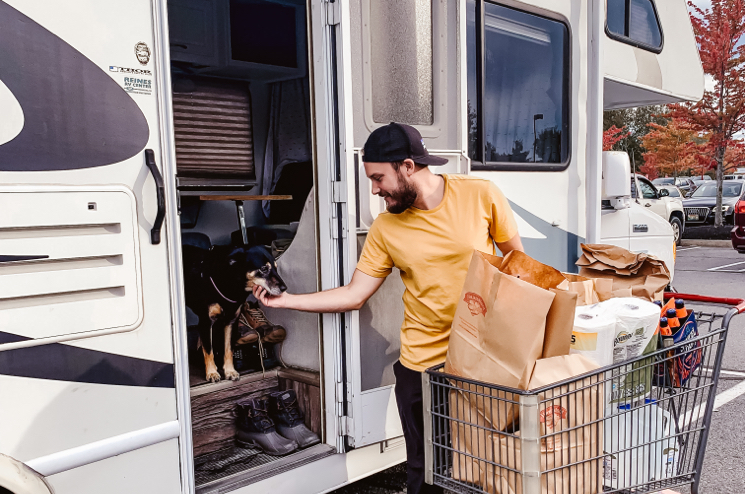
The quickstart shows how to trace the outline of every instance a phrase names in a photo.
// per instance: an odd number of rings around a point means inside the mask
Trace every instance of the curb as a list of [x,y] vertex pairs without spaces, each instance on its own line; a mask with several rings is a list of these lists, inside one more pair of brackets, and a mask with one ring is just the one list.
[[732,244],[731,240],[723,240],[701,239],[685,239],[685,238],[681,240],[681,247],[695,246],[706,247],[724,248],[728,248],[732,249]]

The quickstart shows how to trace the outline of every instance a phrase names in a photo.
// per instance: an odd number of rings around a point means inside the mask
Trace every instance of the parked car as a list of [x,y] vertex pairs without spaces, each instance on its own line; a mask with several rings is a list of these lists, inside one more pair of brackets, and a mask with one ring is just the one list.
[[[653,183],[644,176],[636,174],[632,175],[631,186],[632,199],[634,199],[640,204],[646,207],[666,220],[670,222],[673,231],[676,244],[680,243],[684,231],[685,223],[685,218],[683,204],[680,195],[680,191],[673,185],[667,186],[658,190]],[[675,189],[679,197],[674,197],[666,187],[671,187]],[[638,187],[641,191],[641,198],[637,193],[637,182]]]
[[732,174],[728,175],[724,175],[723,178],[725,180],[740,180],[745,178],[745,175],[739,174]]
[[677,186],[673,185],[656,185],[656,187],[660,193],[663,189],[669,191],[669,197],[681,200],[682,205],[682,199],[685,197],[685,193]]
[[734,250],[735,249],[740,253],[745,254],[745,194],[743,194],[735,205],[734,210],[734,226],[731,232],[731,239]]
[[[715,215],[717,184],[713,180],[708,183],[702,184],[687,198],[683,200],[686,221],[688,225],[699,224],[710,224],[714,222]],[[723,183],[722,194],[722,210],[726,224],[733,224],[735,206],[743,192],[743,180],[730,180]]]

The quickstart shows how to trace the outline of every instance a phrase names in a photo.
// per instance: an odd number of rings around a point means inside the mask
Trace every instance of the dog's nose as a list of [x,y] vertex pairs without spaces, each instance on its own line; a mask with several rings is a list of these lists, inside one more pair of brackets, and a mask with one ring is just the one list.
[[287,290],[287,286],[283,283],[280,283],[279,288],[281,292],[283,292]]

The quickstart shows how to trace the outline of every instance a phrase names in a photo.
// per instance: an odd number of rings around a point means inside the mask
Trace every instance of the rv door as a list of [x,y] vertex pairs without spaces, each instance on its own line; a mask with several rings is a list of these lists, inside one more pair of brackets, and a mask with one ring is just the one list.
[[6,454],[38,471],[58,494],[114,492],[181,492],[191,484],[190,473],[179,465],[179,437],[182,430],[177,405],[169,273],[167,212],[175,203],[166,199],[163,177],[168,155],[162,151],[159,120],[164,102],[160,97],[162,46],[154,33],[154,8],[151,0],[0,0],[0,211],[0,395],[4,396],[0,426],[0,463]]
[[[428,0],[405,0],[397,2],[373,2],[369,0],[354,0],[350,2],[335,2],[336,8],[328,18],[336,19],[336,54],[340,165],[334,197],[344,203],[337,209],[343,228],[337,229],[345,283],[351,279],[370,224],[385,207],[381,198],[371,194],[371,186],[365,174],[360,151],[371,131],[392,121],[413,125],[421,132],[430,153],[448,158],[449,164],[437,168],[436,173],[456,173],[466,171],[469,164],[462,151],[467,141],[464,86],[465,70],[458,70],[458,64],[465,60],[465,47],[459,44],[458,30],[465,26],[463,2],[432,2]],[[403,320],[402,285],[398,271],[394,270],[378,291],[361,310],[346,315],[345,324],[343,392],[337,393],[345,398],[340,430],[348,446],[359,447],[403,436],[393,391],[394,379],[392,367],[399,357],[401,324]],[[391,440],[386,447],[403,443]]]

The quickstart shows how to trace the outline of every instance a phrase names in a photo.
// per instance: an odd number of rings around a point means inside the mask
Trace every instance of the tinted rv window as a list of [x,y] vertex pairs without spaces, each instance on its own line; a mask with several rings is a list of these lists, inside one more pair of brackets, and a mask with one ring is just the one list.
[[565,168],[568,163],[568,117],[569,37],[567,27],[561,22],[490,3],[474,0],[469,2],[467,43],[468,59],[469,148],[474,169],[548,170]]
[[607,14],[606,31],[609,37],[648,50],[659,53],[662,47],[662,33],[655,6],[652,0],[607,0]]

